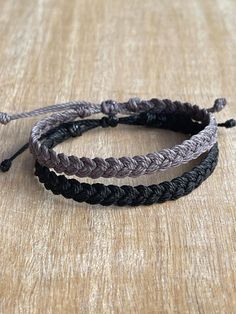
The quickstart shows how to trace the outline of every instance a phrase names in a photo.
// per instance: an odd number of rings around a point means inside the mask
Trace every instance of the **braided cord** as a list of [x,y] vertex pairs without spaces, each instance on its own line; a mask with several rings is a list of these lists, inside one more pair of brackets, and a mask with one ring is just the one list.
[[[128,100],[127,102],[119,103],[112,100],[107,100],[102,102],[101,105],[85,101],[72,101],[51,105],[26,112],[11,114],[3,112],[0,112],[0,124],[7,124],[11,121],[24,118],[29,118],[49,113],[72,110],[80,111],[86,108],[90,111],[90,114],[101,113],[108,115],[115,115],[118,113],[123,113],[129,114],[133,112],[139,112],[147,110],[153,108],[153,104],[161,108],[164,102],[168,102],[168,99],[163,100],[155,99],[151,99],[150,101],[142,100],[137,97],[135,97]],[[215,100],[213,107],[207,109],[207,111],[212,113],[221,111],[225,107],[226,103],[226,98],[219,98]],[[189,103],[184,103],[187,105]]]
[[117,158],[111,157],[104,159],[96,157],[92,159],[84,157],[80,158],[73,156],[67,156],[63,154],[58,154],[52,149],[40,142],[41,136],[62,123],[70,122],[79,117],[83,118],[91,115],[91,110],[85,106],[76,110],[70,110],[66,112],[55,114],[36,123],[32,130],[30,140],[30,148],[31,152],[40,164],[53,169],[59,173],[63,172],[68,175],[75,175],[79,177],[89,177],[93,178],[106,177],[123,177],[127,176],[134,177],[153,173],[157,171],[163,171],[171,167],[176,167],[198,157],[203,153],[207,151],[216,143],[217,137],[217,124],[214,116],[204,109],[200,109],[198,106],[180,102],[167,100],[152,99],[149,101],[143,101],[138,104],[134,102],[132,103],[124,103],[123,107],[119,104],[104,103],[102,111],[108,114],[114,114],[118,112],[139,112],[152,109],[153,112],[160,114],[172,114],[187,115],[192,119],[199,122],[201,126],[199,133],[194,135],[180,145],[177,145],[171,148],[162,150],[159,152],[150,153],[144,156],[125,157]]
[[[56,195],[62,195],[66,198],[72,199],[78,202],[85,202],[89,204],[99,204],[105,206],[113,205],[122,206],[129,205],[127,206],[149,205],[177,199],[192,192],[196,188],[212,174],[217,164],[219,152],[217,142],[211,149],[201,163],[190,171],[168,182],[166,181],[156,185],[152,185],[148,186],[140,185],[134,187],[126,185],[120,186],[110,185],[106,185],[98,183],[94,184],[81,183],[74,179],[68,179],[63,175],[58,175],[36,161],[35,168],[35,175],[38,176],[40,182],[44,184],[45,188],[52,191]],[[157,115],[148,113],[133,117],[116,119],[103,118],[100,120],[89,120],[72,122],[63,124],[44,136],[42,141],[45,146],[52,147],[62,142],[70,137],[79,135],[88,130],[99,126],[106,127],[110,126],[115,127],[118,123],[125,124],[143,125],[147,124],[149,126],[178,131],[194,134],[199,131],[199,124],[194,122],[185,115],[179,115],[175,117],[168,115]],[[178,124],[179,120],[183,123]]]

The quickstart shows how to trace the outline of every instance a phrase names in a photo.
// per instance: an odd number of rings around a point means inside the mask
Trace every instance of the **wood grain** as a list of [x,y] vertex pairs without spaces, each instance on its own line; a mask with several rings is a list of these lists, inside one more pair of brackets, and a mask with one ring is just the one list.
[[[211,178],[190,195],[180,200],[156,206],[132,208],[105,208],[80,204],[57,197],[42,188],[33,175],[33,160],[28,152],[21,156],[8,174],[0,174],[0,218],[1,230],[0,253],[0,313],[8,313],[236,313],[236,143],[236,133],[234,129],[230,130],[220,129],[219,142],[221,154],[218,168]],[[68,100],[79,99],[98,101],[106,99],[126,100],[134,95],[143,98],[158,97],[185,100],[207,107],[211,106],[215,98],[223,96],[228,99],[229,106],[217,116],[219,122],[236,116],[236,2],[232,0],[174,0],[132,0],[70,0],[6,1],[0,0],[0,93],[1,111],[17,112]],[[185,137],[169,132],[127,127],[112,130],[91,131],[77,140],[71,141],[57,148],[66,152],[89,156],[116,156],[149,152],[181,141]],[[6,126],[0,126],[0,160],[8,156],[27,140],[31,126],[36,119],[13,122]],[[191,164],[163,173],[136,179],[103,179],[99,181],[111,183],[149,184],[172,178],[193,166]]]

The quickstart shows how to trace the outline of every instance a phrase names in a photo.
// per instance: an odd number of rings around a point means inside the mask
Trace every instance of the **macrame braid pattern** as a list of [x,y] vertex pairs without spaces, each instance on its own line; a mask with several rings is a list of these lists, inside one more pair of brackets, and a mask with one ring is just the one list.
[[[236,122],[233,118],[223,123],[217,124],[213,113],[218,112],[224,108],[226,102],[224,98],[216,99],[213,107],[208,109],[201,109],[197,106],[177,101],[153,99],[145,101],[134,98],[127,102],[119,103],[110,100],[104,101],[101,105],[85,102],[72,102],[54,105],[28,112],[14,114],[0,113],[0,123],[6,124],[13,120],[35,116],[48,113],[56,113],[36,123],[31,132],[29,142],[22,147],[11,157],[1,162],[0,167],[1,171],[5,172],[9,170],[13,160],[29,147],[36,161],[35,168],[35,173],[44,186],[55,194],[59,194],[79,202],[86,202],[90,204],[100,204],[106,206],[114,204],[120,206],[128,205],[132,206],[143,205],[149,205],[175,199],[188,194],[210,176],[216,167],[218,156],[217,131],[218,127],[230,128],[236,126]],[[188,140],[171,148],[141,156],[115,158],[111,157],[106,159],[98,158],[91,159],[83,157],[69,156],[58,154],[52,149],[58,144],[69,138],[78,136],[91,129],[98,127],[115,127],[119,124],[140,125],[182,132],[191,136]],[[63,172],[68,175],[87,176],[92,178],[105,177],[113,177],[138,176],[152,173],[180,165],[198,157],[204,152],[208,153],[198,166],[169,182],[163,182],[157,185],[146,186],[140,185],[135,187],[124,185],[122,186],[80,183],[74,179],[68,179],[63,175],[58,175],[48,168],[52,168],[59,173]],[[100,119],[73,121],[79,118],[84,118],[97,113],[108,115]],[[131,113],[131,116],[118,118],[117,114],[126,115]]]
[[[36,160],[35,171],[35,175],[38,176],[40,182],[44,184],[45,188],[52,191],[56,195],[60,194],[67,198],[72,199],[78,202],[85,202],[91,204],[99,204],[105,206],[113,205],[122,206],[127,206],[150,205],[156,203],[161,203],[170,200],[174,200],[190,193],[212,174],[216,166],[218,159],[218,145],[215,143],[201,163],[189,172],[168,182],[164,182],[148,186],[139,185],[134,187],[126,185],[121,186],[98,184],[100,183],[93,184],[81,183],[74,179],[68,179],[63,175],[58,176],[55,172],[49,170],[46,166],[42,166]],[[143,113],[139,115],[117,119],[116,117],[104,117],[100,120],[91,120],[77,121],[63,124],[44,135],[42,141],[44,145],[51,148],[71,137],[82,135],[85,132],[96,127],[114,127],[119,124],[142,125],[158,128],[167,129],[188,134],[195,134],[199,132],[202,127],[199,123],[192,121],[190,117],[182,114],[173,115],[169,114]]]
[[[177,101],[153,99],[146,101],[138,101],[133,99],[126,103],[116,103],[112,101],[103,102],[99,107],[95,105],[87,105],[83,103],[79,105],[73,105],[73,108],[65,112],[54,114],[38,122],[32,129],[29,143],[31,152],[40,164],[53,169],[59,173],[63,172],[68,175],[75,175],[79,177],[89,177],[93,178],[106,177],[135,177],[156,172],[165,170],[169,168],[178,166],[198,157],[203,153],[209,150],[216,143],[217,137],[217,124],[215,118],[211,113],[220,111],[226,104],[225,99],[217,99],[213,108],[207,109],[201,109],[197,106]],[[202,127],[198,134],[193,135],[190,139],[184,141],[181,145],[177,145],[171,148],[141,156],[115,158],[111,157],[105,159],[101,158],[96,158],[92,159],[84,157],[68,156],[62,153],[58,154],[52,149],[40,142],[41,136],[62,123],[70,122],[79,117],[82,118],[87,117],[94,113],[98,113],[102,112],[110,116],[114,116],[118,113],[125,114],[129,113],[134,114],[150,110],[158,114],[170,114],[185,115],[198,122]]]

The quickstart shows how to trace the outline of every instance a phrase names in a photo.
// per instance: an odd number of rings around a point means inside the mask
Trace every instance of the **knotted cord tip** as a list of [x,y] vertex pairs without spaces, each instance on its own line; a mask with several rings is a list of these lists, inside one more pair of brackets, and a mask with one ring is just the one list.
[[6,124],[10,122],[11,120],[11,119],[10,115],[6,114],[8,113],[0,112],[0,123],[5,125]]
[[208,109],[208,112],[215,113],[215,112],[219,112],[226,106],[227,102],[225,98],[219,98],[215,100],[213,107]]
[[214,107],[213,107],[215,111],[215,112],[219,112],[226,106],[227,102],[225,98],[219,98],[217,99],[216,99],[214,103]]
[[11,167],[12,163],[11,159],[5,159],[5,160],[1,162],[0,166],[0,170],[3,172],[7,172]]
[[224,123],[222,123],[218,124],[219,127],[232,128],[236,126],[236,120],[235,119],[232,119],[228,120]]

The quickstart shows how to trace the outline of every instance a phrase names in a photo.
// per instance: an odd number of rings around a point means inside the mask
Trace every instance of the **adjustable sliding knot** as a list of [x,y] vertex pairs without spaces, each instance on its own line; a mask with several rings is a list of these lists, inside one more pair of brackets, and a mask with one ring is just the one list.
[[227,102],[225,98],[220,98],[216,99],[212,108],[207,109],[207,111],[212,113],[219,112],[226,106]]
[[10,115],[6,114],[8,113],[0,112],[0,123],[5,125],[11,121],[11,119]]
[[116,117],[114,116],[110,116],[108,117],[103,117],[100,121],[100,123],[101,127],[105,128],[110,127],[116,127],[118,125],[119,121],[120,120]]
[[112,100],[106,100],[101,103],[101,112],[107,115],[112,116],[116,115],[119,111],[119,107],[118,103]]

